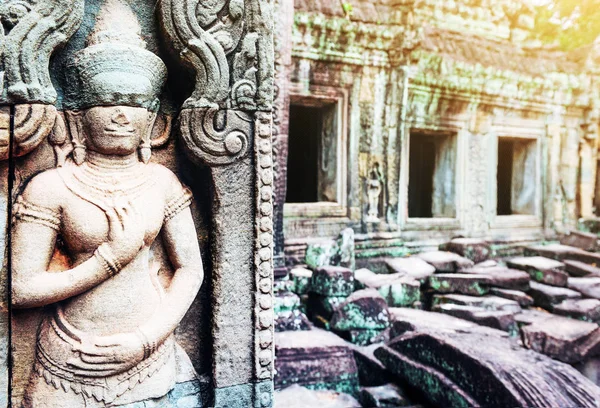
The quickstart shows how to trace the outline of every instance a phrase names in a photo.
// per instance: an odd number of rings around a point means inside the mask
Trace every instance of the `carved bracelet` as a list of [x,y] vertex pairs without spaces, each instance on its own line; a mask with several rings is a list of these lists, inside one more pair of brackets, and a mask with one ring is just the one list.
[[142,343],[143,347],[144,356],[144,360],[145,360],[151,356],[156,350],[157,349],[157,345],[155,341],[150,342],[147,337],[139,327],[136,331],[136,332]]
[[94,254],[103,266],[108,275],[112,277],[119,273],[121,271],[122,267],[120,263],[114,255],[110,247],[107,243],[103,243],[95,250]]

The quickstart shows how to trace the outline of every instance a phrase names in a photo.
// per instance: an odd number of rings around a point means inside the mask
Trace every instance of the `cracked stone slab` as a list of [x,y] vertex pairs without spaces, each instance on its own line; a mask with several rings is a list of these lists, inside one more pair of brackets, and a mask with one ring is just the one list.
[[519,257],[508,260],[507,265],[511,268],[522,270],[528,273],[532,279],[538,282],[550,285],[564,287],[567,285],[568,275],[565,271],[565,265],[561,262],[556,261],[545,257],[536,256],[534,257]]
[[434,266],[437,272],[441,273],[452,272],[456,272],[461,269],[474,266],[474,262],[466,258],[454,253],[445,251],[431,251],[418,254],[415,256]]
[[600,299],[600,277],[585,277],[583,278],[569,278],[568,283],[569,288],[578,292],[587,297],[596,299]]
[[564,260],[563,262],[569,275],[573,277],[578,277],[593,276],[600,277],[600,268],[580,261],[570,260]]
[[533,298],[526,293],[522,291],[514,290],[492,287],[490,290],[490,294],[507,299],[515,301],[522,307],[527,307],[532,306],[534,302]]
[[582,297],[579,292],[566,288],[547,285],[535,282],[531,282],[530,287],[529,294],[534,300],[535,305],[551,311],[552,308],[567,299],[578,299]]
[[528,348],[544,354],[557,360],[572,364],[580,362],[592,357],[597,356],[600,352],[600,329],[597,324],[556,316],[547,319],[539,320],[521,328],[524,345]]
[[553,313],[559,315],[589,322],[598,322],[600,319],[600,300],[596,299],[568,299],[553,307]]
[[424,260],[416,256],[410,256],[412,257],[386,259],[385,263],[390,273],[392,274],[396,273],[408,275],[415,279],[424,279],[435,273],[436,269],[435,267]]
[[469,274],[449,273],[445,274],[439,274],[433,275],[428,278],[428,287],[431,291],[439,293],[458,293],[467,295],[482,296],[488,293],[492,280],[489,276]]

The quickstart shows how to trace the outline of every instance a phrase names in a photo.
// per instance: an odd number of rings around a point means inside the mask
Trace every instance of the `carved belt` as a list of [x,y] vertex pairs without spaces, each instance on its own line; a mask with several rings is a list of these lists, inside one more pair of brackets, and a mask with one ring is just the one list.
[[67,361],[73,358],[79,359],[79,352],[73,350],[73,346],[81,345],[82,341],[90,336],[74,327],[64,318],[61,308],[57,308],[57,312],[52,316],[43,320],[39,328],[36,355],[36,363],[34,367],[34,375],[42,376],[47,384],[51,385],[58,390],[63,389],[65,393],[70,391],[109,404],[129,391],[133,390],[135,386],[157,373],[168,361],[174,357],[175,342],[171,335],[156,351],[144,360],[125,372],[105,377],[81,375],[81,371],[67,365]]

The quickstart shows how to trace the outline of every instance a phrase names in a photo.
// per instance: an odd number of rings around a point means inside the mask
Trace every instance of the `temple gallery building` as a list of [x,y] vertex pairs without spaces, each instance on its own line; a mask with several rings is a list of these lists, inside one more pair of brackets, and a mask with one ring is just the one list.
[[289,261],[302,260],[308,244],[337,237],[346,227],[354,229],[357,259],[398,255],[434,247],[456,236],[490,239],[499,250],[554,238],[557,234],[576,227],[580,219],[593,217],[600,208],[597,191],[600,44],[566,53],[528,40],[534,21],[533,11],[508,0],[447,2],[406,0],[397,2],[359,0],[344,8],[334,1],[282,1],[278,10],[276,44],[276,105],[275,126],[277,202],[276,261],[281,268],[286,251]]

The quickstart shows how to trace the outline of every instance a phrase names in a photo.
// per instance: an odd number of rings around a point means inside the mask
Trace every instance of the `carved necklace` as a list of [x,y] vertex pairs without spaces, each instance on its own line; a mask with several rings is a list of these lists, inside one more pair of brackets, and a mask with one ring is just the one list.
[[68,189],[81,198],[105,210],[114,206],[116,201],[127,200],[135,200],[156,183],[156,178],[153,174],[154,166],[141,163],[135,155],[125,157],[119,161],[110,160],[93,152],[88,152],[85,163],[78,165],[71,160],[68,160],[58,171]]

